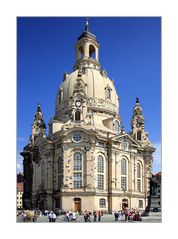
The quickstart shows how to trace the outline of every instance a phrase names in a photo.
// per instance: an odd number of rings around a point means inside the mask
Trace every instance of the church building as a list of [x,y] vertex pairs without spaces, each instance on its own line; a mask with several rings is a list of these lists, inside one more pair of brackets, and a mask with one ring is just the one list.
[[148,134],[145,130],[144,125],[144,117],[142,113],[142,108],[137,97],[133,111],[133,115],[131,121],[131,132],[125,132],[119,110],[119,98],[115,88],[113,80],[109,79],[106,70],[101,69],[99,61],[99,50],[100,46],[95,35],[89,31],[88,20],[87,18],[84,32],[79,36],[75,45],[76,58],[72,74],[64,73],[63,80],[59,88],[57,93],[55,113],[48,124],[49,129],[47,134],[43,114],[39,102],[37,108],[32,126],[32,130],[29,142],[24,148],[21,154],[23,156],[24,178],[24,187],[23,202],[24,208],[35,208],[53,210],[64,209],[62,210],[82,211],[95,209],[110,212],[114,210],[122,210],[124,207],[145,209],[147,205],[150,190],[149,185],[152,169],[153,156],[152,155],[155,150],[148,138]]

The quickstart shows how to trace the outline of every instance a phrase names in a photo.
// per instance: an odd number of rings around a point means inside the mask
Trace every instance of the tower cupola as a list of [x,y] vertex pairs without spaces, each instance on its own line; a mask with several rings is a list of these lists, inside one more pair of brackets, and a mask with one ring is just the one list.
[[89,27],[88,18],[86,18],[86,21],[85,30],[78,38],[78,40],[75,46],[76,52],[76,64],[75,62],[74,70],[79,69],[85,67],[85,68],[89,67],[91,68],[98,69],[100,68],[99,59],[99,44],[96,39],[96,36],[90,32],[89,31]]

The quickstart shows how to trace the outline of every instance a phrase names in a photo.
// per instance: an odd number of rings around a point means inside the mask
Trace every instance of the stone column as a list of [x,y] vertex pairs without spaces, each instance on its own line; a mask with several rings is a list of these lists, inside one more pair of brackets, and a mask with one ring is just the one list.
[[88,59],[89,57],[89,43],[87,41],[84,46],[84,58]]

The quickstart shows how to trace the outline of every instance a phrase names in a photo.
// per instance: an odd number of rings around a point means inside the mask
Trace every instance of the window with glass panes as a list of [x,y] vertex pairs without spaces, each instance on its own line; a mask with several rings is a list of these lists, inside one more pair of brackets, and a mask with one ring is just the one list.
[[103,156],[99,155],[97,158],[97,165],[98,177],[98,181],[97,179],[98,183],[98,188],[99,190],[103,190],[104,188],[104,160]]
[[75,132],[73,138],[74,141],[76,142],[80,142],[81,138],[81,136],[80,132]]
[[125,176],[121,176],[121,189],[125,191],[126,191],[127,187],[127,178]]
[[73,182],[74,188],[81,188],[82,186],[82,173],[74,173],[73,176]]
[[115,132],[119,132],[120,130],[120,125],[118,121],[116,120],[114,120],[113,125],[114,130]]
[[104,198],[100,198],[102,199],[99,199],[99,205],[101,208],[105,208],[106,206],[106,200]]
[[102,156],[100,156],[102,155],[98,156],[98,173],[104,173],[104,161]]
[[140,163],[137,163],[137,178],[141,178],[141,168]]
[[73,170],[82,170],[82,156],[80,152],[76,152],[75,154],[74,152],[73,165]]
[[140,163],[137,163],[137,189],[140,193],[141,191],[141,167]]
[[126,159],[122,159],[121,162],[121,189],[126,191],[127,189],[127,163]]
[[99,190],[103,190],[104,188],[104,175],[98,174],[98,188]]
[[105,92],[106,96],[107,99],[111,99],[111,89],[107,88],[106,88]]
[[122,159],[121,162],[121,173],[122,175],[126,175],[127,173],[127,163],[125,159]]
[[139,179],[137,179],[137,189],[140,193],[141,191],[141,180]]
[[141,200],[139,200],[139,205],[138,206],[139,208],[143,208],[143,201]]

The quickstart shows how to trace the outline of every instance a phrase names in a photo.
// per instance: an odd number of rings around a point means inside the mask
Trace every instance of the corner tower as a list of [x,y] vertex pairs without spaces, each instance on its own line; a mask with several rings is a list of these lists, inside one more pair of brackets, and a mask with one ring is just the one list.
[[41,108],[40,103],[38,103],[36,112],[34,118],[34,120],[32,126],[32,134],[30,138],[30,140],[33,144],[35,142],[38,136],[45,137],[46,137],[45,130],[46,130],[46,126],[44,122],[43,115],[41,111]]
[[131,122],[132,134],[133,138],[137,140],[141,143],[148,143],[148,134],[144,129],[144,122],[145,120],[143,115],[142,114],[142,108],[139,101],[139,99],[137,96],[136,100],[136,104],[134,108],[133,109],[133,114]]

